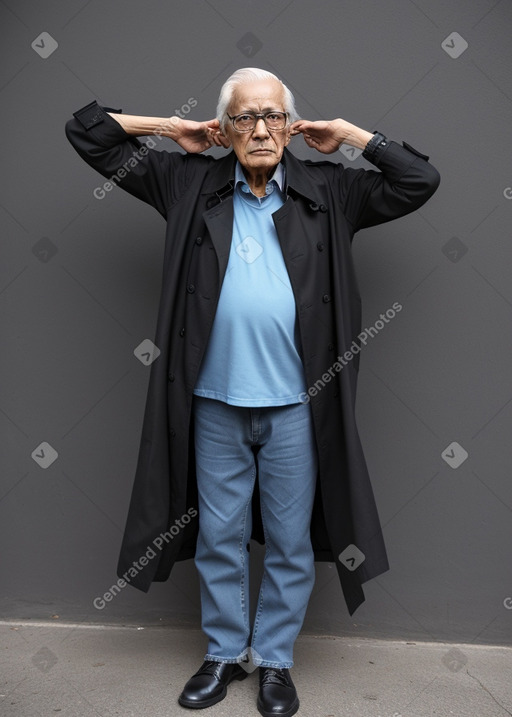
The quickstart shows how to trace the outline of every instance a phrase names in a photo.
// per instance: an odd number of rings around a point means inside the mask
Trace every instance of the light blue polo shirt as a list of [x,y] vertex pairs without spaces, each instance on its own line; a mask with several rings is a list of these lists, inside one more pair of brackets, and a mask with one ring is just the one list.
[[260,198],[251,193],[240,165],[237,161],[235,176],[233,233],[230,254],[211,333],[194,392],[198,396],[216,399],[236,406],[276,406],[300,403],[299,394],[307,390],[300,350],[295,301],[272,216],[284,203],[284,167],[279,163],[271,180],[267,183],[265,196]]

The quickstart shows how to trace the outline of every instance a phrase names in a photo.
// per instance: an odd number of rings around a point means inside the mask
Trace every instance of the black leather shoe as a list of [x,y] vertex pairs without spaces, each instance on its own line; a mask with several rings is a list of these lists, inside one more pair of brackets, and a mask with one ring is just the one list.
[[227,695],[227,687],[234,679],[241,680],[246,678],[248,673],[238,664],[226,663],[211,661],[205,661],[201,667],[188,681],[178,699],[179,704],[186,708],[199,709],[211,706],[222,700]]
[[299,705],[299,701],[295,687],[289,673],[289,669],[282,669],[263,667],[259,667],[260,687],[257,703],[258,710],[263,717],[290,717],[298,711]]

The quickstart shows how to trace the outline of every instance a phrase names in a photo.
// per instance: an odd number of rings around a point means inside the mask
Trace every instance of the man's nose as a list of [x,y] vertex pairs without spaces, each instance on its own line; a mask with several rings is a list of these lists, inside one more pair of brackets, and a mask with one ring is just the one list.
[[269,132],[265,122],[263,118],[259,117],[256,122],[253,132],[254,137],[261,137],[261,138],[269,136]]

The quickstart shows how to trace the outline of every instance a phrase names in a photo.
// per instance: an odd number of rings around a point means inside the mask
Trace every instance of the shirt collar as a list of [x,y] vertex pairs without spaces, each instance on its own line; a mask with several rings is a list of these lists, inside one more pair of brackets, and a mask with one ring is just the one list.
[[[273,173],[272,177],[268,180],[267,185],[275,182],[282,193],[285,193],[285,169],[282,163],[280,161]],[[235,168],[235,188],[241,183],[241,189],[245,192],[250,192],[249,186],[246,179],[240,162],[237,160]]]

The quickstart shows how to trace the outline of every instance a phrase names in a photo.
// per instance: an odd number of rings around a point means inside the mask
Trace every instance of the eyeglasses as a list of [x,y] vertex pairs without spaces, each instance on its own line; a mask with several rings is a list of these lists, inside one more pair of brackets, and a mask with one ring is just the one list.
[[233,116],[227,115],[231,121],[234,129],[239,132],[248,132],[254,130],[260,118],[263,119],[268,130],[273,131],[278,131],[282,130],[286,127],[288,116],[287,112],[275,111],[269,111],[262,113],[248,112]]

